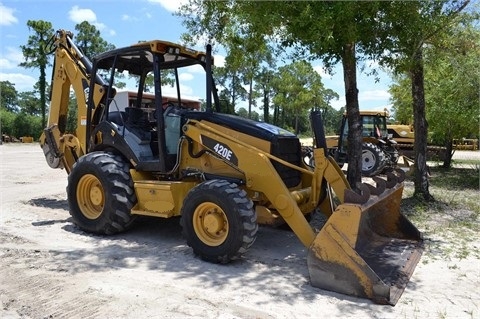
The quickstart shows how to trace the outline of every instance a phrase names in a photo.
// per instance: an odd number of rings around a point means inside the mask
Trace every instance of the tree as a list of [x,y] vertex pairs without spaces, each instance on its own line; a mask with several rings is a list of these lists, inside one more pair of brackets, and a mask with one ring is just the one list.
[[[220,81],[231,97],[231,104],[235,107],[238,99],[243,100],[248,99],[248,118],[252,118],[252,108],[256,103],[256,99],[266,92],[265,91],[259,92],[255,89],[262,87],[255,84],[257,80],[268,80],[261,76],[259,69],[274,68],[273,49],[262,38],[254,37],[248,34],[244,34],[242,28],[238,30],[234,30],[223,36],[223,42],[227,52],[226,63],[224,67],[219,69]],[[264,111],[264,117],[268,118],[268,106]],[[248,85],[248,89],[244,88]]]
[[239,116],[244,118],[248,118],[248,111],[243,107],[242,107],[238,109],[237,114]]
[[84,21],[79,24],[75,25],[75,29],[77,32],[75,39],[76,44],[82,51],[84,55],[91,59],[97,55],[106,51],[110,50],[115,49],[114,45],[109,43],[102,38],[99,30],[93,25],[86,21]]
[[380,2],[334,2],[312,1],[297,2],[261,1],[222,1],[190,0],[188,4],[182,6],[179,14],[185,18],[184,23],[190,33],[199,36],[206,35],[208,39],[214,39],[222,43],[222,35],[240,27],[250,36],[263,39],[268,38],[272,41],[276,41],[280,47],[290,47],[295,49],[298,57],[308,57],[316,59],[322,59],[327,67],[331,68],[336,62],[341,61],[344,69],[345,95],[347,104],[346,108],[350,128],[348,137],[349,141],[349,164],[347,179],[354,188],[361,179],[361,123],[359,109],[356,76],[357,52],[368,55],[378,49],[375,30],[375,20],[379,14]]
[[[74,26],[77,33],[75,37],[74,36],[74,41],[77,46],[90,61],[97,55],[107,51],[115,49],[115,46],[102,38],[99,30],[93,25],[86,21],[84,21]],[[118,81],[114,84],[118,88],[126,88],[126,83],[119,80],[124,78],[125,76],[117,71],[115,77]],[[153,86],[153,75],[150,81]],[[106,75],[107,77],[110,75]]]
[[67,117],[66,132],[74,135],[77,129],[78,121],[78,113],[77,102],[75,94],[71,93],[70,96],[68,110]]
[[38,106],[40,102],[40,101],[35,91],[26,91],[19,93],[18,104],[18,106],[21,112],[26,114],[38,116],[41,115]]
[[14,126],[14,122],[16,115],[15,113],[7,111],[6,109],[2,108],[0,108],[0,126],[1,124],[0,131],[0,135],[6,134],[7,135],[13,135]]
[[276,94],[273,100],[274,104],[281,109],[284,116],[288,114],[293,115],[294,122],[289,125],[293,127],[297,135],[300,132],[299,121],[301,117],[306,115],[310,109],[324,107],[323,94],[325,90],[321,81],[321,77],[313,68],[310,63],[300,60],[284,66],[280,67],[276,76],[272,84]]
[[389,88],[389,92],[391,96],[392,107],[391,110],[393,112],[393,116],[396,122],[400,124],[404,124],[408,125],[413,124],[413,103],[411,91],[411,82],[409,77],[405,74],[401,74],[397,75],[394,75],[392,83]]
[[443,38],[438,40],[435,45],[426,49],[426,98],[428,109],[427,119],[429,120],[431,136],[435,138],[436,142],[443,143],[447,149],[444,168],[450,167],[453,154],[453,139],[478,137],[479,132],[478,91],[480,84],[480,62],[478,58],[480,54],[480,31],[469,24],[462,23],[449,29]]
[[236,56],[242,64],[243,82],[249,86],[248,93],[248,114],[249,118],[252,118],[252,107],[255,103],[256,98],[260,97],[254,89],[254,81],[258,78],[259,72],[258,70],[263,63],[271,67],[274,65],[272,54],[272,48],[261,38],[256,38],[248,36],[240,37]]
[[242,85],[241,72],[238,65],[233,61],[227,57],[224,67],[214,67],[217,82],[221,85],[219,88],[222,99],[228,101],[223,105],[227,108],[221,110],[222,112],[230,114],[234,114],[237,104],[239,100],[245,100],[247,96],[247,91]]
[[48,50],[49,41],[54,33],[51,23],[43,20],[28,20],[27,25],[29,29],[33,34],[29,36],[26,45],[20,46],[24,57],[26,61],[19,64],[21,67],[37,69],[38,68],[40,72],[39,82],[40,98],[40,108],[42,119],[41,121],[42,127],[46,127],[46,68],[51,65],[49,61]]
[[[429,139],[434,138],[433,142],[444,144],[447,150],[443,165],[447,168],[451,166],[451,158],[453,154],[452,141],[455,138],[459,139],[465,137],[478,137],[479,118],[478,113],[478,87],[480,87],[480,62],[478,58],[480,51],[480,32],[469,24],[463,22],[450,28],[430,46],[425,48],[425,89],[426,115],[429,125]],[[411,86],[409,77],[398,77],[391,90],[394,106],[397,111],[396,119],[410,124],[409,118],[411,118],[411,96],[405,94]]]
[[33,139],[38,139],[42,131],[42,127],[41,122],[39,117],[30,115],[23,112],[19,112],[16,116],[13,122],[13,126],[12,135],[13,135],[19,138],[25,136],[31,136],[35,138]]
[[376,25],[379,29],[375,32],[380,34],[379,46],[388,51],[388,55],[381,56],[381,62],[394,70],[396,74],[407,73],[411,81],[411,88],[413,105],[415,140],[414,145],[415,159],[415,189],[414,196],[423,198],[428,201],[434,200],[429,190],[428,172],[426,162],[428,125],[426,119],[425,104],[424,69],[424,50],[427,45],[432,45],[435,41],[452,23],[463,9],[468,5],[469,1],[444,0],[440,1],[396,2],[385,2],[383,8],[383,14],[378,17]]
[[273,90],[272,83],[274,76],[274,69],[266,66],[263,66],[260,71],[256,74],[255,83],[255,89],[262,98],[263,120],[263,121],[270,124],[270,117],[269,112],[271,99],[273,98]]
[[335,99],[335,100],[339,100],[339,95],[334,91],[330,89],[327,89],[322,92],[320,102],[318,106],[322,111],[322,117],[324,121],[327,132],[327,129],[333,126],[335,131],[338,130],[339,126],[337,127],[334,126],[340,123],[343,112],[339,113],[330,105],[330,102]]
[[17,99],[18,93],[15,88],[14,84],[8,81],[1,81],[0,84],[0,107],[1,107],[8,111],[12,111],[12,112],[17,110]]

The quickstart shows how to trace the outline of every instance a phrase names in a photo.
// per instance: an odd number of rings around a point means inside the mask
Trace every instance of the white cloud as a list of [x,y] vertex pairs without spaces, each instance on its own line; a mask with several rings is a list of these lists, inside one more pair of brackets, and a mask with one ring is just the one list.
[[373,111],[382,111],[382,113],[385,109],[388,111],[391,109],[392,105],[393,104],[383,104],[381,105],[371,106],[365,105],[367,106],[362,106],[361,105],[360,110]]
[[221,55],[214,55],[214,65],[218,67],[223,67],[225,64],[225,57]]
[[[385,108],[390,109],[392,104],[388,104],[390,96],[389,91],[380,90],[371,90],[369,91],[360,91],[358,97],[361,110],[379,110],[383,111]],[[332,100],[330,103],[333,108],[338,110],[342,107],[346,107],[346,101],[344,95],[340,94],[339,99],[337,100]]]
[[[180,86],[181,96],[183,99],[194,100],[199,100],[203,98],[195,94],[194,91],[192,87],[181,84]],[[176,87],[173,87],[169,85],[165,86],[162,86],[162,94],[165,96],[175,97],[177,96],[177,92]]]
[[344,96],[340,96],[338,100],[335,100],[335,99],[330,102],[331,105],[334,109],[339,110],[341,108],[346,106],[346,101]]
[[18,73],[0,73],[0,81],[9,81],[9,82],[14,84],[16,90],[20,92],[23,91],[32,91],[35,84],[35,83],[39,80],[35,78],[30,76]]
[[94,11],[90,9],[83,9],[76,5],[70,9],[68,13],[70,20],[78,24],[84,21],[86,21],[95,26],[99,31],[103,31],[107,32],[111,36],[116,35],[116,32],[112,29],[107,28],[105,24],[98,21],[96,15]]
[[9,60],[4,58],[0,58],[0,69],[4,69],[3,70],[7,69],[11,69],[17,66],[10,62]]
[[361,102],[368,101],[377,101],[388,100],[391,96],[389,92],[385,90],[372,90],[368,91],[360,91],[359,94],[359,101],[363,101]]
[[106,25],[102,23],[98,22],[94,22],[92,23],[98,30],[102,31],[106,29]]
[[323,79],[332,79],[332,75],[326,72],[326,70],[323,65],[316,65],[318,66],[313,66],[313,68],[322,78]]
[[168,11],[173,12],[178,11],[179,8],[183,5],[189,2],[188,1],[188,0],[149,0],[149,2],[153,3],[157,3],[161,5],[162,7]]
[[189,72],[190,73],[203,73],[204,75],[205,71],[204,69],[201,65],[197,64],[195,65],[186,67],[185,70]]
[[78,8],[80,7],[76,5],[71,8],[72,9],[68,12],[70,20],[76,23],[80,23],[84,21],[86,21],[90,23],[95,23],[97,20],[96,14],[90,9],[84,9]]
[[0,57],[0,69],[13,69],[19,66],[17,65],[25,60],[24,59],[22,52],[18,49],[11,47],[7,47],[6,50],[7,51],[5,55],[1,56]]
[[194,79],[194,76],[190,73],[182,73],[179,75],[179,79],[182,81],[190,81]]
[[7,7],[0,3],[0,25],[5,26],[7,26],[18,23],[18,19],[14,16],[14,9]]

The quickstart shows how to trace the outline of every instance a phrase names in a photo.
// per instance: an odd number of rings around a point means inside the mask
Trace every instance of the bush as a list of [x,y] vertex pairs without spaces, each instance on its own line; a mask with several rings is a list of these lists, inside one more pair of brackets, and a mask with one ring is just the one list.
[[30,115],[22,112],[16,115],[14,122],[13,135],[19,138],[23,136],[32,136],[36,140],[38,139],[42,131],[41,123],[41,119],[37,116]]
[[4,109],[0,109],[1,132],[1,134],[12,135],[14,126],[14,121],[16,116],[15,114]]

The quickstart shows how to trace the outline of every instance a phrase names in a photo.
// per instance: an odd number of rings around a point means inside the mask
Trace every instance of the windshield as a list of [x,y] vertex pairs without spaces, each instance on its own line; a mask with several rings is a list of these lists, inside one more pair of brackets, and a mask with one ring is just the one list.
[[386,124],[386,120],[384,116],[367,115],[363,115],[362,118],[362,123],[363,127],[362,134],[365,137],[374,137],[378,138],[382,137],[386,137],[387,133]]

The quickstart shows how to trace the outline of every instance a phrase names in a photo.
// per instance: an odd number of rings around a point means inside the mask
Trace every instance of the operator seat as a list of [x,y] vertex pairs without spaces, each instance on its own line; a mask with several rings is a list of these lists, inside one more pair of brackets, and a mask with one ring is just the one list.
[[166,156],[166,164],[169,169],[173,168],[177,160],[178,144],[180,139],[181,131],[181,115],[187,110],[177,105],[169,104],[163,114],[164,118],[165,130]]
[[109,121],[119,126],[124,126],[126,121],[126,113],[122,111],[111,111],[113,112],[109,112],[108,117]]
[[148,115],[141,108],[129,107],[125,107],[126,118],[125,125],[128,130],[134,134],[140,139],[142,144],[150,143],[151,137],[150,129],[150,125],[148,119]]

